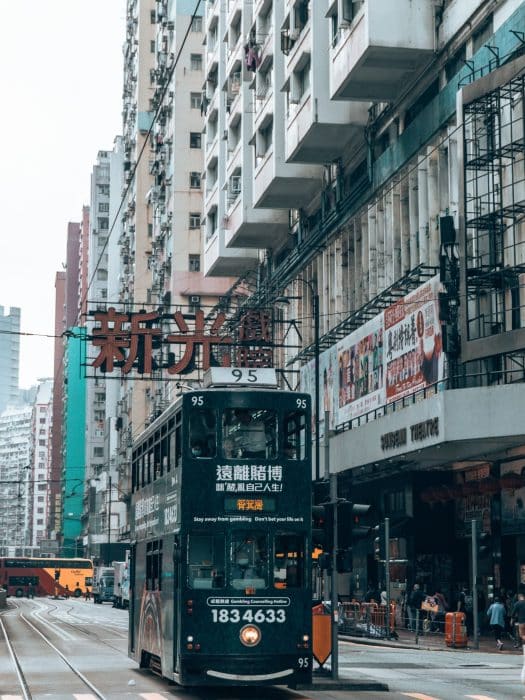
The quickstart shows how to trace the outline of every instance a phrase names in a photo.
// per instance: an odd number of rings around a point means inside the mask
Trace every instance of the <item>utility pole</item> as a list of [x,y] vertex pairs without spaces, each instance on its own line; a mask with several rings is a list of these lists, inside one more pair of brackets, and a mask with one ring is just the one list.
[[390,533],[389,518],[385,518],[384,524],[385,538],[385,577],[386,599],[386,630],[387,638],[390,638]]
[[108,550],[107,554],[108,560],[108,565],[110,564],[111,554],[110,556],[111,534],[111,518],[112,496],[112,478],[110,474],[108,476],[108,486],[109,490],[108,497]]
[[330,474],[330,501],[332,505],[333,513],[333,546],[331,560],[331,657],[331,671],[332,679],[338,679],[338,585],[337,562],[338,540],[338,499],[337,474]]
[[478,569],[478,530],[477,521],[473,519],[471,522],[471,538],[472,572],[472,583],[471,587],[472,595],[473,617],[473,628],[474,646],[477,650],[479,647],[479,618],[477,589]]

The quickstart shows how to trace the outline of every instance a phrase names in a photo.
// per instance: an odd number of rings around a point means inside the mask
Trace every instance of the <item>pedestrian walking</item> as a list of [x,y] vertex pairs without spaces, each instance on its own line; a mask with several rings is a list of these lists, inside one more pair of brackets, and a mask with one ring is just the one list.
[[502,639],[504,634],[505,626],[505,608],[498,595],[496,596],[493,603],[489,607],[486,612],[490,626],[493,631],[498,650],[503,650],[503,643]]
[[525,595],[521,593],[518,595],[518,599],[513,605],[511,613],[511,622],[518,625],[518,638],[515,643],[516,648],[519,644],[520,641],[522,645],[525,645]]
[[421,631],[421,621],[419,624],[419,630],[417,629],[418,611],[420,611],[422,603],[426,596],[420,588],[419,584],[415,583],[414,585],[408,601],[409,621],[409,629],[412,631]]

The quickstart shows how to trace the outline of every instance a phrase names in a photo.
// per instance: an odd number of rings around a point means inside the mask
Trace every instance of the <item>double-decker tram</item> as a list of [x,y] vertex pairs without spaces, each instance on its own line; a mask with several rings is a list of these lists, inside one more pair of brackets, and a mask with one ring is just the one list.
[[146,429],[132,447],[132,545],[130,587],[130,656],[140,664],[182,685],[290,685],[311,682],[312,664],[311,623],[311,483],[310,396],[277,388],[274,370],[214,368],[207,373],[203,388],[186,392]]
[[92,586],[93,580],[93,563],[90,559],[76,558],[61,558],[45,557],[41,558],[21,557],[0,557],[0,585],[7,589],[7,594],[18,597],[30,595],[42,596],[47,595],[68,595],[79,597],[86,592],[86,587]]

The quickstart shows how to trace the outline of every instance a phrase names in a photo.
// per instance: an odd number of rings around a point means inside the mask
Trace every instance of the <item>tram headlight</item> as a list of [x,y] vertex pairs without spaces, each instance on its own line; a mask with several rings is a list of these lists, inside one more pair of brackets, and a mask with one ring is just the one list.
[[261,638],[261,631],[257,626],[253,625],[245,625],[240,631],[240,640],[242,644],[248,647],[254,647],[260,642]]

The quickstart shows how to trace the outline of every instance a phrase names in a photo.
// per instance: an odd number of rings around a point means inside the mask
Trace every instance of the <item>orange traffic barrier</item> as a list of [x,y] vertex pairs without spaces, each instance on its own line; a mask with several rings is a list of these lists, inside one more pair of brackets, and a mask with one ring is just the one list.
[[445,641],[447,646],[458,648],[467,646],[467,641],[466,618],[465,613],[461,612],[448,612],[445,616]]
[[322,603],[312,608],[312,643],[313,655],[316,661],[322,666],[331,654],[331,616],[329,611],[328,613]]

